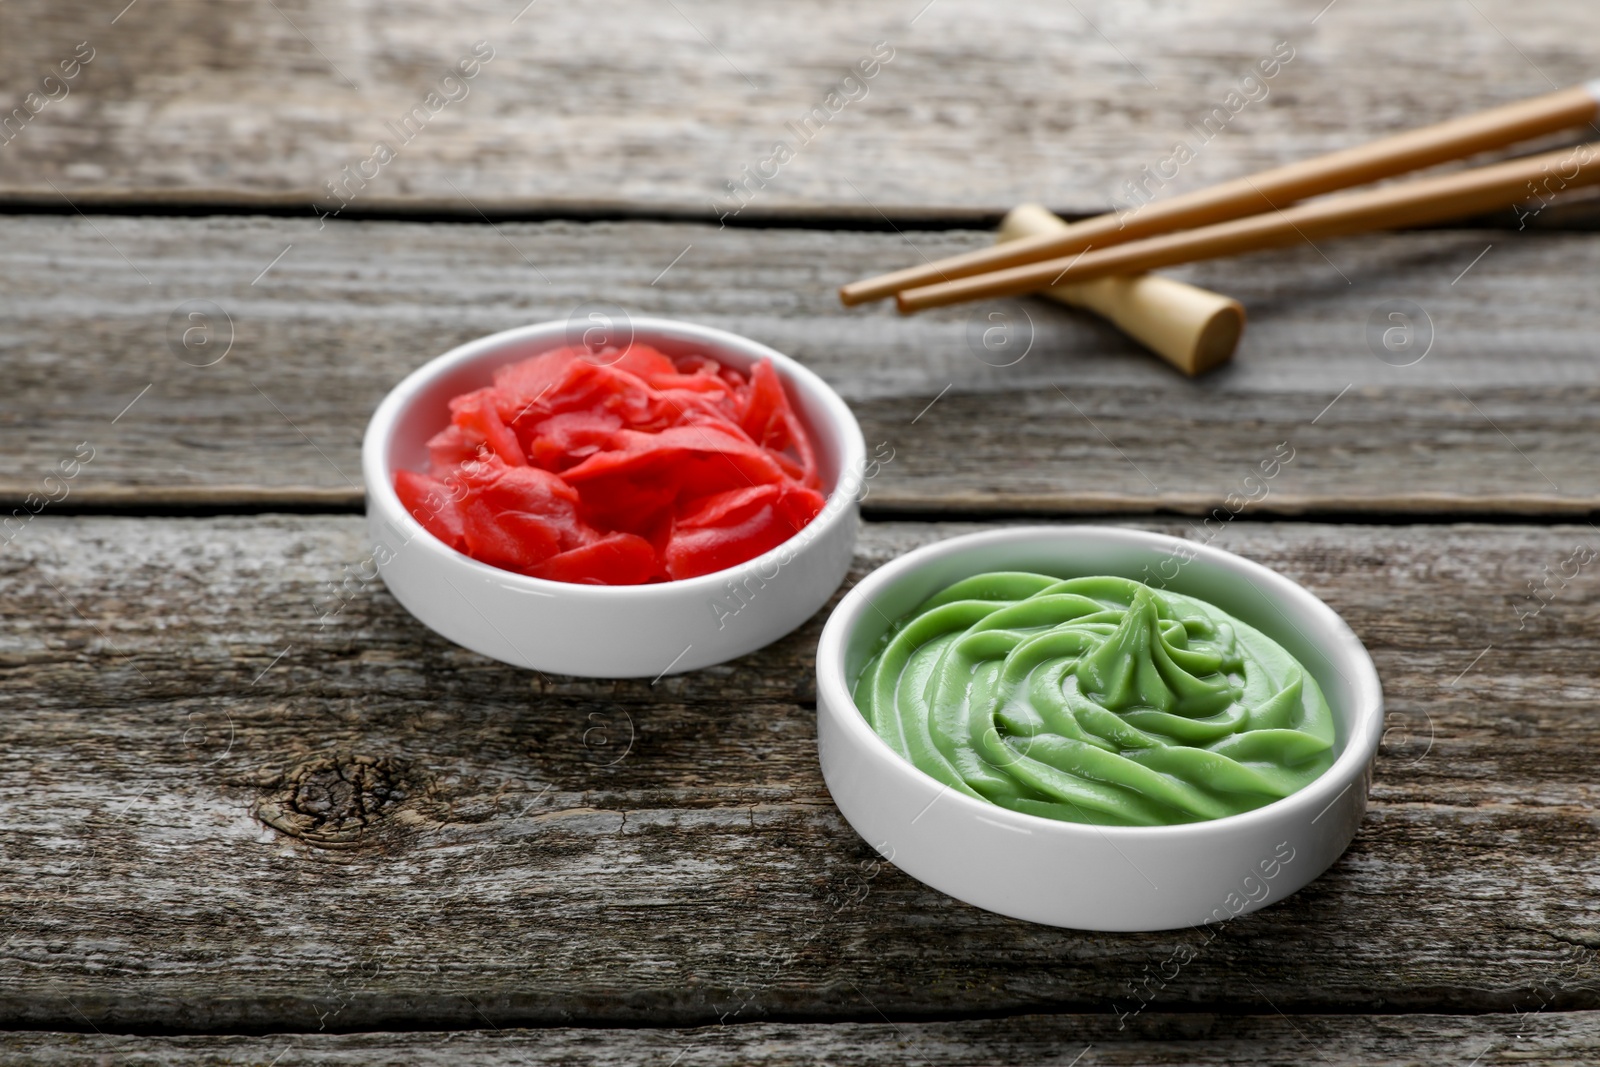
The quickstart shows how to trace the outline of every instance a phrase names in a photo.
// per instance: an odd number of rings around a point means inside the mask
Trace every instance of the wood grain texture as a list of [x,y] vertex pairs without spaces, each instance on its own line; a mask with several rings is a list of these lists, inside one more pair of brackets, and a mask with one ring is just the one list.
[[[360,504],[359,441],[371,412],[388,389],[431,356],[496,329],[567,316],[587,300],[729,328],[793,354],[832,383],[857,411],[871,451],[894,451],[872,486],[868,509],[903,512],[1206,512],[1221,505],[1286,441],[1295,455],[1254,506],[1283,513],[1584,514],[1600,506],[1600,473],[1591,460],[1596,387],[1591,277],[1600,269],[1600,241],[1583,235],[1497,235],[1462,230],[1378,237],[1203,265],[1179,275],[1243,299],[1253,319],[1234,363],[1198,381],[1185,380],[1099,322],[1039,300],[900,317],[887,307],[842,309],[832,293],[839,279],[983,243],[989,235],[968,232],[856,233],[637,223],[460,225],[224,218],[10,217],[0,260],[0,351],[8,386],[0,400],[0,445],[13,460],[0,475],[0,497],[14,510],[47,490],[42,480],[85,441],[95,456],[67,487],[66,506]],[[1421,362],[1400,368],[1379,360],[1367,344],[1368,328],[1391,329],[1388,300],[1413,300],[1414,351],[1432,343]],[[989,352],[983,335],[1010,323],[1009,343]],[[186,317],[196,300],[213,301],[212,321]]]
[[682,1030],[480,1029],[468,1032],[155,1037],[82,1033],[0,1033],[0,1050],[12,1064],[63,1067],[114,1062],[124,1067],[173,1064],[185,1066],[351,1064],[420,1067],[468,1062],[487,1065],[680,1063],[694,1067],[728,1064],[873,1064],[962,1065],[975,1063],[1119,1065],[1362,1064],[1372,1067],[1494,1065],[1536,1062],[1558,1066],[1592,1064],[1600,1051],[1600,1018],[1594,1012],[1536,1013],[1467,1017],[1448,1015],[1306,1016],[1148,1015],[1119,1030],[1108,1016],[1018,1016],[1005,1019],[924,1023],[756,1024]]
[[[1178,191],[1579,82],[1594,75],[1587,43],[1600,32],[1597,9],[1573,0],[1414,0],[1402,6],[1347,2],[1318,15],[1323,4],[1298,0],[1098,0],[1069,5],[1033,0],[996,10],[978,0],[860,4],[815,0],[756,9],[730,0],[525,5],[521,0],[473,0],[444,8],[414,0],[378,5],[355,0],[220,5],[144,0],[125,12],[117,2],[9,0],[0,52],[0,98],[9,112],[85,39],[96,51],[63,100],[44,105],[0,151],[0,195],[12,203],[224,202],[305,208],[329,198],[323,186],[388,143],[396,156],[358,191],[355,207],[443,211],[644,210],[708,213],[727,182],[771,158],[780,140],[795,154],[753,198],[750,213],[826,212],[864,217],[994,214],[1031,200],[1072,212],[1104,210],[1121,187],[1189,142],[1197,156],[1165,188]],[[462,99],[443,105],[408,143],[391,130],[480,39],[496,51]],[[791,131],[880,40],[895,57],[806,144]],[[1284,40],[1294,58],[1251,96],[1227,97]],[[1194,132],[1220,107],[1208,141]]]
[[[1344,615],[1376,657],[1391,714],[1369,815],[1347,856],[1300,894],[1214,932],[1097,936],[1012,922],[957,903],[884,865],[839,817],[816,771],[810,667],[822,614],[786,640],[732,664],[650,684],[547,677],[502,667],[434,638],[374,584],[352,583],[330,611],[328,591],[364,553],[357,517],[264,516],[208,519],[39,518],[0,557],[0,584],[12,622],[0,637],[0,825],[0,1021],[29,1028],[301,1031],[582,1024],[699,1025],[780,1020],[906,1021],[953,1014],[1132,1011],[1134,986],[1184,944],[1199,954],[1157,992],[1149,1010],[1264,1014],[1330,1011],[1562,1012],[1600,1009],[1594,751],[1600,595],[1591,566],[1518,629],[1526,582],[1600,537],[1588,525],[1376,527],[1234,522],[1214,541],[1299,579]],[[857,575],[914,545],[973,526],[869,523]]]

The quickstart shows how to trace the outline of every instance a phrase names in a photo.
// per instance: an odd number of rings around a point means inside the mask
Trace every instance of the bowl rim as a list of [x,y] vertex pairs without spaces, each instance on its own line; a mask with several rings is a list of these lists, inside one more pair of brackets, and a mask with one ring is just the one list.
[[807,544],[819,541],[825,531],[850,520],[859,485],[849,486],[865,468],[866,443],[858,423],[844,399],[816,373],[789,356],[758,341],[715,327],[661,317],[628,315],[633,340],[649,343],[653,336],[705,344],[714,358],[731,349],[754,359],[770,358],[784,381],[819,402],[827,417],[827,425],[812,428],[836,438],[840,455],[836,483],[826,496],[823,508],[809,524],[764,554],[727,568],[696,577],[639,585],[594,585],[542,579],[483,563],[442,543],[402,506],[395,491],[386,453],[401,415],[434,380],[464,365],[476,363],[509,346],[549,340],[564,344],[570,320],[548,320],[503,330],[462,343],[414,369],[385,395],[370,419],[363,438],[361,459],[368,514],[375,508],[400,527],[406,546],[415,543],[481,577],[498,581],[511,589],[542,596],[585,596],[603,599],[664,599],[720,591],[730,581],[764,570],[786,551],[797,553],[796,542],[804,538]]
[[[1311,811],[1325,812],[1360,780],[1376,754],[1382,734],[1383,706],[1381,683],[1369,652],[1338,613],[1297,582],[1261,564],[1225,550],[1152,531],[1091,524],[1013,526],[941,539],[907,552],[871,572],[847,593],[825,623],[817,651],[818,710],[833,717],[849,744],[867,749],[877,761],[887,760],[969,815],[1008,828],[1076,840],[1093,837],[1112,843],[1162,844],[1164,840],[1250,832]],[[1127,545],[1167,549],[1179,545],[1210,563],[1252,581],[1266,596],[1295,603],[1320,621],[1337,640],[1329,655],[1356,693],[1345,748],[1320,776],[1296,792],[1253,810],[1215,819],[1157,826],[1108,826],[1051,819],[1017,811],[955,791],[897,753],[870,726],[854,700],[845,671],[848,640],[872,606],[874,595],[920,568],[978,547],[1043,537],[1068,542],[1087,538]]]

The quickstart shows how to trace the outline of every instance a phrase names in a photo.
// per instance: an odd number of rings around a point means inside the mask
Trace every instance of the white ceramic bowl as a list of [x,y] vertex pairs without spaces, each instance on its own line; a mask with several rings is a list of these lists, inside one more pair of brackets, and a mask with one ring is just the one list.
[[403,508],[392,486],[396,469],[426,469],[426,440],[449,424],[448,399],[490,383],[496,367],[574,342],[572,322],[555,321],[508,330],[457,347],[410,374],[382,401],[366,430],[362,458],[370,536],[380,573],[397,600],[430,629],[471,650],[519,667],[590,677],[661,677],[727,661],[763,646],[796,629],[825,603],[845,576],[853,555],[865,450],[860,428],[843,400],[813,372],[775,350],[725,331],[664,319],[632,318],[632,338],[671,355],[701,353],[742,371],[769,357],[812,434],[827,499],[824,510],[793,538],[758,558],[714,574],[651,585],[613,587],[557,582],[520,575],[475,561],[435,539]]
[[[1350,843],[1365,810],[1367,789],[1382,730],[1382,692],[1374,665],[1358,638],[1331,608],[1293,581],[1231,553],[1154,533],[1105,526],[1017,527],[963,536],[919,548],[870,574],[843,599],[825,626],[817,656],[819,755],[826,784],[845,818],[868,843],[910,875],[972,905],[1029,921],[1087,930],[1135,931],[1183,928],[1247,913],[1298,890],[1330,866]],[[1064,577],[1104,574],[1144,579],[1178,572],[1164,587],[1208,601],[1276,639],[1314,675],[1335,714],[1337,756],[1329,770],[1305,788],[1257,810],[1211,821],[1161,827],[1099,827],[1021,814],[949,789],[899,756],[872,730],[851,699],[853,684],[885,630],[924,600],[955,581],[990,570],[1028,570]],[[1180,565],[1175,548],[1194,558]]]

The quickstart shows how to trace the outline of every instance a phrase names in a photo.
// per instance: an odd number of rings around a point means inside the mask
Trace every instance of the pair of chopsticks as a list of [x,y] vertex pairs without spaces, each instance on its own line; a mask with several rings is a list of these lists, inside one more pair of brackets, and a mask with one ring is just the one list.
[[1600,183],[1600,141],[1500,163],[1305,203],[1297,201],[1407,173],[1595,121],[1600,112],[1599,79],[1579,86],[1357,146],[1168,199],[1151,201],[1131,212],[1106,214],[1078,222],[1059,232],[1013,241],[848,284],[838,291],[846,306],[894,296],[902,313],[966,301],[1020,295],[1049,287],[1361,232],[1442,222],[1548,198],[1559,192]]

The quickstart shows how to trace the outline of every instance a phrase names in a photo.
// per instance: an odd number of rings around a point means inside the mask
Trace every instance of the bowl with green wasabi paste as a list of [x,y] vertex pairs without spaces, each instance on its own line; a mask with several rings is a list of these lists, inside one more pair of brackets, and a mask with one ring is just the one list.
[[819,757],[827,787],[850,825],[886,858],[922,882],[977,907],[1037,923],[1097,931],[1150,931],[1225,921],[1286,897],[1325,871],[1346,850],[1361,820],[1382,729],[1382,691],[1372,659],[1346,623],[1321,600],[1285,576],[1229,552],[1150,532],[1110,527],[1058,526],[1000,529],[936,542],[908,553],[867,576],[839,604],[824,629],[817,655]]

